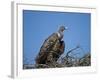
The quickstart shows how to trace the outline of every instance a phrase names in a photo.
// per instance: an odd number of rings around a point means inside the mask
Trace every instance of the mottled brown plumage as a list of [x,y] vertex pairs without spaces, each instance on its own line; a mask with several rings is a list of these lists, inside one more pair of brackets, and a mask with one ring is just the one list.
[[40,47],[40,51],[37,57],[36,58],[36,64],[49,64],[53,62],[53,61],[57,61],[61,54],[63,54],[65,48],[65,44],[63,40],[62,41],[63,36],[63,32],[65,29],[64,25],[63,27],[62,25],[59,30],[57,31],[59,32],[54,33],[45,40],[41,48]]

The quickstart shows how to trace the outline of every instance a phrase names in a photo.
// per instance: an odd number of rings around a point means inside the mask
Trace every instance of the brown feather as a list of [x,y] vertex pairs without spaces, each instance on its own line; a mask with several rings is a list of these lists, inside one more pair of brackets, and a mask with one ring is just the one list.
[[52,35],[45,40],[41,48],[40,47],[40,51],[37,57],[36,58],[36,64],[47,64],[53,61],[53,60],[57,61],[57,59],[61,56],[59,55],[63,54],[65,46],[65,45],[64,41],[59,40],[59,38],[57,34],[58,33],[53,33]]

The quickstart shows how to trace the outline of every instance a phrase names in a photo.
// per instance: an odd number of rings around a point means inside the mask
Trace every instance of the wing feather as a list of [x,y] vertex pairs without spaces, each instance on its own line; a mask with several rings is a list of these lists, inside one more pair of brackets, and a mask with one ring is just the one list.
[[54,33],[46,39],[43,44],[41,48],[40,49],[39,55],[38,55],[36,59],[36,63],[40,64],[44,64],[47,57],[49,53],[50,52],[57,41],[58,39],[58,35],[55,33]]

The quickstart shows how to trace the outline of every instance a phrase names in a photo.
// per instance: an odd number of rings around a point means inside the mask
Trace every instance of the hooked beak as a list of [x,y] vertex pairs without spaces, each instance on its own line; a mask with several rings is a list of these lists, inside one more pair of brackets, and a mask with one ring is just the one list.
[[68,30],[68,27],[65,27],[65,30]]

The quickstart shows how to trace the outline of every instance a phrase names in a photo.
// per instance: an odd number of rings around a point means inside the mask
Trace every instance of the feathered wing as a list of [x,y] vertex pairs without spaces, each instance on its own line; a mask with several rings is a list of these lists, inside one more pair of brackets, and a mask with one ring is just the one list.
[[41,48],[40,47],[40,51],[37,57],[36,58],[36,63],[39,64],[45,64],[45,62],[47,58],[48,54],[49,56],[50,51],[52,51],[52,49],[56,43],[58,39],[58,35],[55,33],[54,33],[46,39],[43,44]]
[[65,42],[63,41],[57,40],[55,44],[52,49],[48,55],[47,60],[48,62],[46,63],[51,62],[52,64],[52,61],[55,61],[55,63],[64,52],[65,48]]

